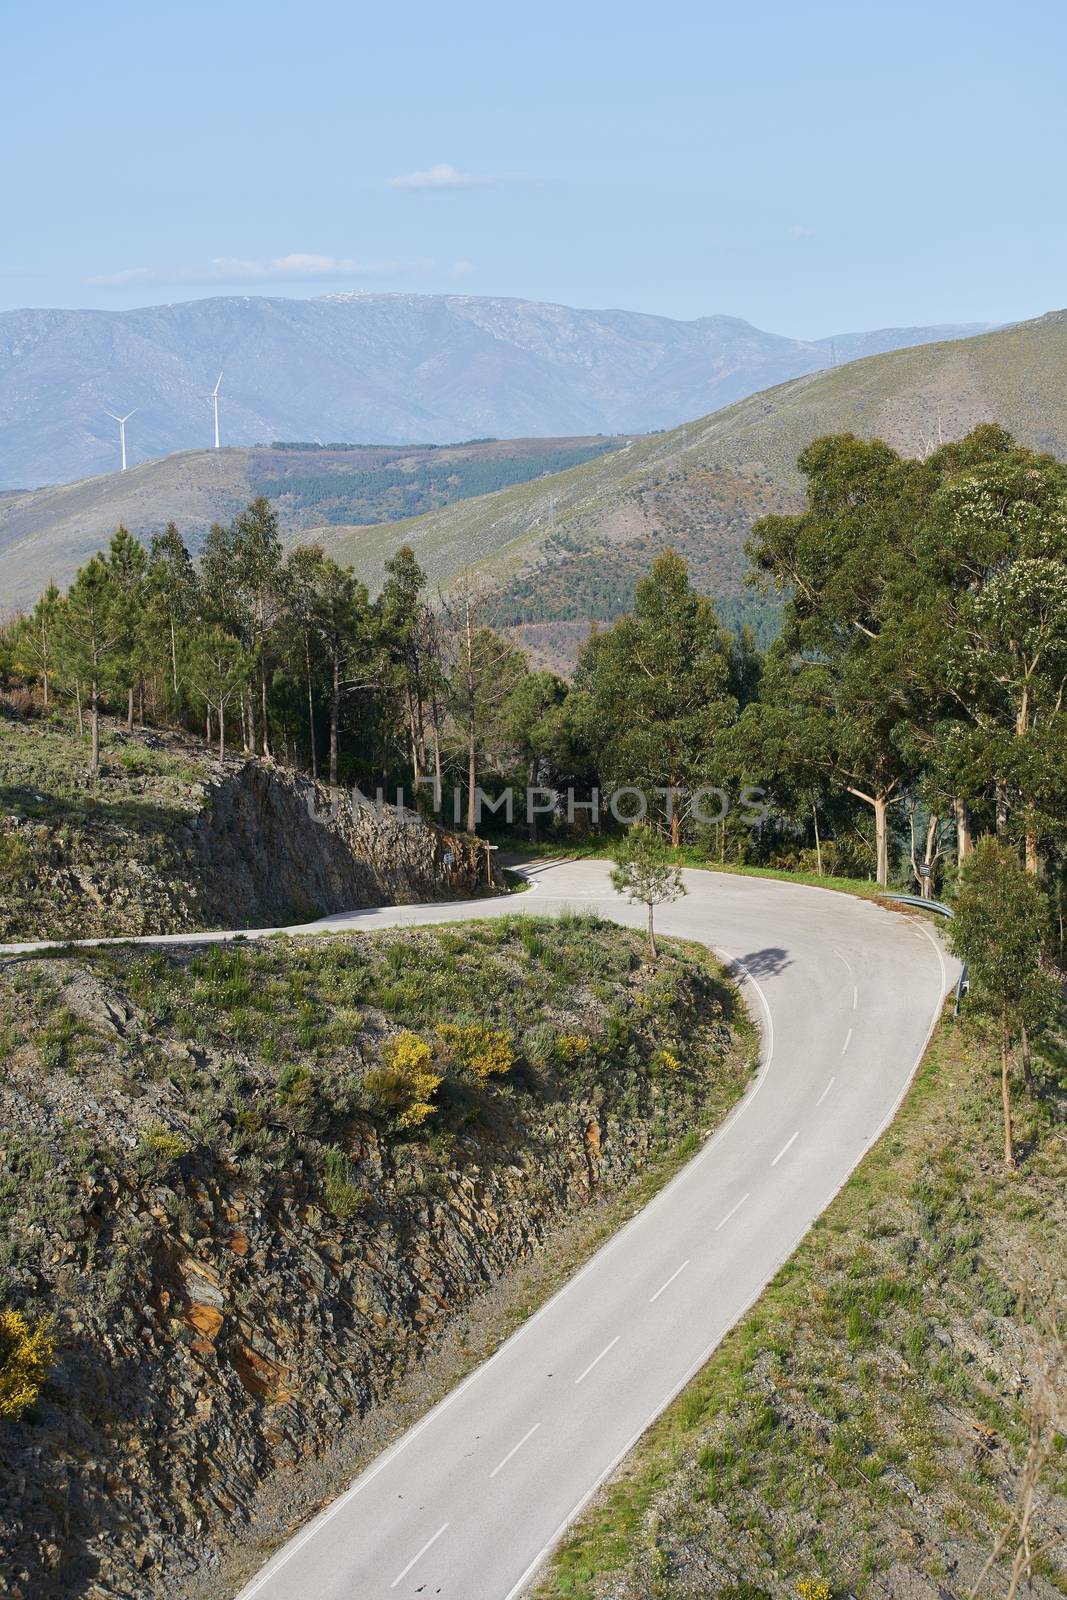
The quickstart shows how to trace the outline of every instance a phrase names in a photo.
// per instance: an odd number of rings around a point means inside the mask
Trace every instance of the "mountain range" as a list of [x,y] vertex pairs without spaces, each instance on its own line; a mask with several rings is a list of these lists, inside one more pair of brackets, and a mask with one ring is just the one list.
[[[922,453],[986,420],[1000,421],[1025,443],[1067,459],[1067,310],[985,334],[883,353],[791,380],[668,431],[651,434],[472,443],[447,449],[228,449],[191,452],[77,484],[0,497],[0,604],[30,603],[50,575],[63,582],[121,521],[143,536],[173,517],[193,546],[211,520],[231,515],[254,492],[270,494],[288,542],[316,540],[376,588],[386,559],[403,543],[411,544],[436,588],[468,565],[479,566],[498,582],[498,621],[521,629],[531,650],[558,664],[566,660],[591,619],[609,620],[630,605],[634,584],[655,554],[670,545],[686,557],[697,585],[713,597],[727,622],[751,621],[765,635],[774,628],[777,604],[746,589],[744,545],[756,517],[800,505],[799,451],[814,437],[834,430],[881,436],[905,452]],[[417,516],[395,516],[398,505],[429,508]],[[479,493],[494,480],[507,486]]]
[[49,485],[113,470],[118,464],[118,427],[106,413],[134,413],[126,430],[130,464],[212,444],[210,392],[221,369],[221,437],[230,446],[293,440],[384,444],[443,443],[470,438],[634,433],[673,426],[784,380],[880,351],[967,335],[974,327],[907,328],[844,334],[808,342],[765,332],[736,317],[710,316],[688,321],[616,310],[581,310],[518,299],[354,293],[304,299],[232,295],[131,310],[19,310],[0,313],[0,489]]

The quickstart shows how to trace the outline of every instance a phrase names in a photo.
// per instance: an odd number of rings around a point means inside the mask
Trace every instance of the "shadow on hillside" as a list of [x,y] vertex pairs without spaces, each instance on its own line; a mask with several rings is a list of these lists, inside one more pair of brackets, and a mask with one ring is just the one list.
[[62,796],[19,785],[0,785],[0,813],[59,826],[119,827],[147,834],[166,834],[189,820],[191,812],[179,806],[168,806],[148,801],[125,797],[106,798],[92,795]]

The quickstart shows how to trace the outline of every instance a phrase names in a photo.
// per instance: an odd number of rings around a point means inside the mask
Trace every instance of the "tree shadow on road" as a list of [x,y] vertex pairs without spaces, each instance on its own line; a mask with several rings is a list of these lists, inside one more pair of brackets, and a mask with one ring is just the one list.
[[740,963],[753,978],[758,979],[780,975],[786,968],[793,964],[792,959],[785,950],[779,947],[769,947],[747,954],[739,958]]

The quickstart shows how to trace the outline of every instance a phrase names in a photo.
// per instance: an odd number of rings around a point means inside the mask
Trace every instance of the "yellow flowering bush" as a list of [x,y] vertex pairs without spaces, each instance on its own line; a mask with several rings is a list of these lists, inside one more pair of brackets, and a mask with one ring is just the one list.
[[823,1580],[800,1580],[796,1586],[796,1591],[801,1600],[831,1600],[831,1587]]
[[442,1024],[438,1029],[438,1037],[445,1050],[457,1063],[483,1082],[492,1076],[506,1074],[514,1064],[515,1057],[508,1034],[504,1031],[492,1029],[481,1025],[459,1026],[452,1024]]
[[54,1357],[54,1342],[51,1319],[42,1318],[32,1325],[22,1313],[14,1310],[2,1310],[0,1314],[0,1418],[14,1419],[36,1400]]
[[400,1129],[420,1126],[434,1112],[432,1097],[442,1081],[442,1076],[432,1067],[432,1050],[428,1043],[413,1032],[403,1031],[389,1040],[383,1051],[383,1066],[368,1071],[364,1080],[364,1087],[374,1108],[383,1114],[392,1116]]
[[588,1053],[590,1046],[590,1039],[585,1035],[562,1035],[557,1042],[557,1050],[562,1061],[568,1064]]

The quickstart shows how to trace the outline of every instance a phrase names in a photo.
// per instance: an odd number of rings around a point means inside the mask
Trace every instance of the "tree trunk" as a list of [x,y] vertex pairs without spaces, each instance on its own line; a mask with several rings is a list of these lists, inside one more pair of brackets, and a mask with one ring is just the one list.
[[329,780],[331,787],[336,787],[338,780],[338,735],[340,695],[340,668],[339,653],[336,647],[333,652],[330,705],[329,752]]
[[1036,876],[1040,874],[1040,863],[1039,836],[1032,823],[1028,820],[1025,836],[1025,865],[1028,872]]
[[206,703],[205,712],[205,737],[207,745],[210,747],[212,743],[213,733],[213,727],[210,703]]
[[132,732],[134,719],[134,686],[132,682],[128,689],[127,722],[127,732]]
[[250,676],[246,681],[245,690],[245,715],[246,725],[245,730],[244,753],[254,755],[256,734],[255,729],[254,706],[252,681]]
[[310,652],[309,635],[305,631],[305,656],[310,756],[311,776],[316,780],[318,775],[316,742],[314,716],[314,706]]
[[1027,1025],[1021,1022],[1020,1031],[1021,1055],[1025,1085],[1028,1092],[1032,1097],[1035,1093],[1035,1084],[1033,1074],[1031,1053]]
[[920,894],[922,899],[929,900],[933,899],[933,859],[939,818],[935,815],[931,815],[928,824],[925,842],[923,864],[924,870],[920,875]]
[[473,701],[471,699],[468,714],[467,741],[467,773],[468,789],[466,823],[467,832],[474,833],[476,829],[476,780],[477,760],[475,715]]
[[958,796],[954,801],[953,805],[956,827],[957,849],[957,864],[960,869],[973,848],[969,810],[965,801]]
[[84,728],[82,698],[80,680],[76,679],[75,683],[77,716],[79,739],[84,739]]
[[823,869],[821,847],[821,843],[818,820],[817,808],[817,804],[813,802],[812,807],[817,865],[817,875],[823,876]]
[[145,722],[145,679],[142,673],[138,680],[138,726],[143,729]]
[[998,838],[1004,838],[1007,832],[1008,807],[1006,787],[1002,781],[997,781],[995,788],[995,830]]
[[266,670],[265,662],[261,657],[260,672],[260,680],[262,727],[262,753],[265,759],[271,759],[271,751],[269,739],[269,727]]
[[887,804],[883,795],[875,796],[873,804],[876,832],[877,867],[876,871],[878,884],[884,887],[888,885],[888,849]]
[[1009,1035],[1006,1009],[1002,1008],[1001,1019],[1001,1079],[1004,1137],[1004,1165],[1009,1170],[1013,1170],[1015,1166],[1013,1142],[1009,1071]]
[[220,696],[219,709],[219,756],[220,762],[225,763],[225,732],[224,701]]
[[98,683],[94,680],[91,686],[91,771],[94,780],[99,774],[100,765],[99,750],[99,704]]
[[170,634],[172,677],[172,685],[174,694],[177,701],[178,687],[177,662],[176,655],[176,635],[173,617],[173,614],[170,618]]
[[647,925],[649,949],[651,959],[656,960],[658,956],[654,930],[654,907],[652,902],[648,902],[648,916]]

